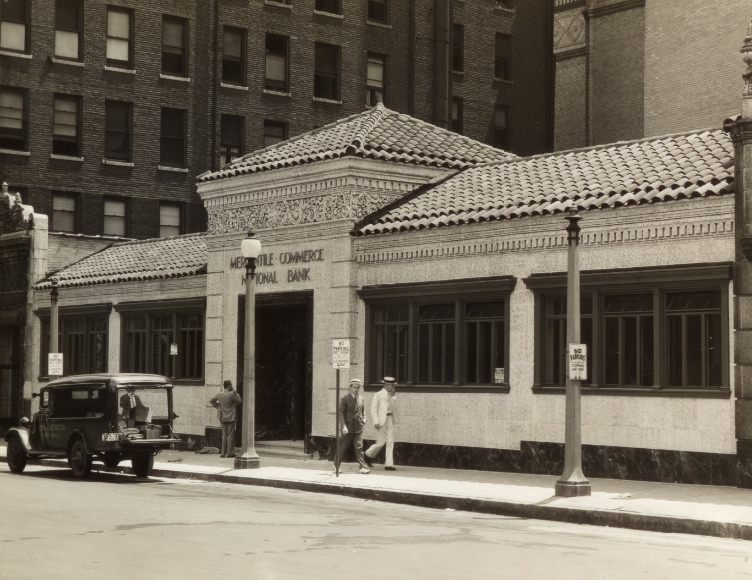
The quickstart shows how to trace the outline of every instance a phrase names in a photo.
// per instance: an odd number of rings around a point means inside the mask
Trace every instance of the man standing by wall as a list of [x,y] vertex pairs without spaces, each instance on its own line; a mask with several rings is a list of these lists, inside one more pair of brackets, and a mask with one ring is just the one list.
[[229,380],[224,380],[224,391],[216,395],[210,400],[210,404],[214,407],[218,409],[218,414],[221,425],[221,457],[235,457],[235,437],[237,413],[237,408],[241,403],[241,398],[239,394],[233,390],[232,382]]
[[385,470],[395,471],[393,455],[394,441],[394,429],[396,410],[394,399],[394,393],[397,381],[392,377],[384,377],[382,382],[383,388],[375,394],[372,403],[371,410],[374,426],[377,430],[377,440],[365,453],[365,461],[372,466],[372,461],[382,448],[386,446]]

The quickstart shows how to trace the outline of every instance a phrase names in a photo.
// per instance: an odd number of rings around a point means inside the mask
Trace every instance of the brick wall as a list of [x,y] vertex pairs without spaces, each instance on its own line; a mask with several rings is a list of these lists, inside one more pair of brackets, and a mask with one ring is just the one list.
[[587,85],[587,65],[586,57],[584,55],[558,60],[556,64],[555,111],[555,150],[564,150],[587,146],[587,123],[585,90]]

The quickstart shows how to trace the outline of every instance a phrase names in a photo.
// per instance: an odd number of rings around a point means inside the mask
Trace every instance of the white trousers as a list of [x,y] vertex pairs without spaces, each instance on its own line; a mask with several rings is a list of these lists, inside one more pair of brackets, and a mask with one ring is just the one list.
[[375,443],[371,445],[365,453],[372,460],[379,452],[386,444],[385,461],[385,466],[389,467],[394,465],[393,453],[394,445],[394,425],[392,415],[387,415],[385,424],[379,429],[377,429],[377,438]]

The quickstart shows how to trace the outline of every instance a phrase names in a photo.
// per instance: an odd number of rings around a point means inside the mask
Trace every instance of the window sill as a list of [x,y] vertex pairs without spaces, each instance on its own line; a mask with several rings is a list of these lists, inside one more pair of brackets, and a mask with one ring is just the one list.
[[273,0],[265,0],[264,3],[265,5],[274,7],[281,8],[288,10],[292,10],[293,8],[292,4],[288,4],[283,2],[277,2]]
[[102,161],[102,165],[106,165],[132,168],[136,166],[133,162],[129,162],[103,158]]
[[495,6],[494,10],[500,12],[505,13],[511,15],[515,15],[515,9],[513,8],[508,8],[501,6]]
[[51,153],[50,156],[51,159],[58,160],[78,162],[83,162],[85,157],[79,156],[71,156]]
[[234,90],[247,91],[249,90],[248,86],[238,85],[229,83],[221,82],[220,83],[221,88],[231,89]]
[[457,77],[464,78],[465,74],[465,71],[463,70],[452,70],[452,72],[453,76]]
[[190,83],[191,79],[190,77],[182,76],[177,76],[160,73],[159,76],[160,79],[174,81]]
[[162,171],[180,173],[188,173],[189,169],[188,168],[184,168],[168,166],[158,165],[158,170]]
[[48,61],[54,64],[58,64],[71,66],[83,68],[85,65],[83,61],[70,60],[58,58],[53,56],[50,56]]
[[0,55],[15,58],[26,60],[33,60],[33,55],[26,53],[16,52],[5,50],[0,50]]
[[328,99],[320,97],[315,97],[315,96],[312,98],[313,102],[317,102],[331,104],[341,105],[343,101],[339,100]]
[[[396,392],[401,393],[407,392],[414,393],[510,393],[510,384],[492,385],[453,385],[407,384],[397,383]],[[375,392],[381,390],[382,386],[380,383],[365,385],[364,390],[368,392]]]
[[270,89],[263,89],[263,94],[269,95],[290,98],[292,93],[288,92],[278,91]]
[[387,23],[378,22],[376,21],[368,20],[366,21],[367,25],[370,25],[382,28],[388,29],[392,29],[392,25]]
[[[729,388],[719,388],[715,389],[699,388],[639,388],[617,387],[604,387],[582,386],[581,391],[583,396],[597,395],[612,396],[633,396],[685,398],[697,398],[728,399],[732,395]],[[565,386],[548,386],[534,385],[531,390],[536,394],[552,394],[563,395],[567,392]]]
[[0,148],[0,154],[11,155],[26,157],[30,157],[30,151],[26,151],[10,149]]
[[313,12],[314,15],[326,17],[331,18],[338,20],[344,20],[344,18],[343,14],[332,13],[323,11],[315,10]]
[[105,71],[114,72],[123,74],[134,75],[137,73],[136,69],[130,69],[124,68],[105,65],[104,68]]
[[513,84],[513,81],[509,79],[505,79],[496,77],[494,77],[493,81],[495,82],[493,83],[509,84],[509,85]]

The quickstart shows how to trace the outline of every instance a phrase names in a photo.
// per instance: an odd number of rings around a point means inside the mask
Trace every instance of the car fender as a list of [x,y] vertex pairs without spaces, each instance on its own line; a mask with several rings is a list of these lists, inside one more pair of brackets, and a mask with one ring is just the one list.
[[5,441],[8,442],[14,438],[18,438],[21,442],[27,452],[31,451],[30,437],[28,429],[20,427],[12,428],[7,431],[4,437]]
[[79,438],[83,441],[85,450],[88,455],[90,453],[89,449],[89,445],[87,441],[86,435],[84,431],[80,429],[75,429],[71,434],[66,447],[66,451],[69,452],[71,448],[74,441]]

